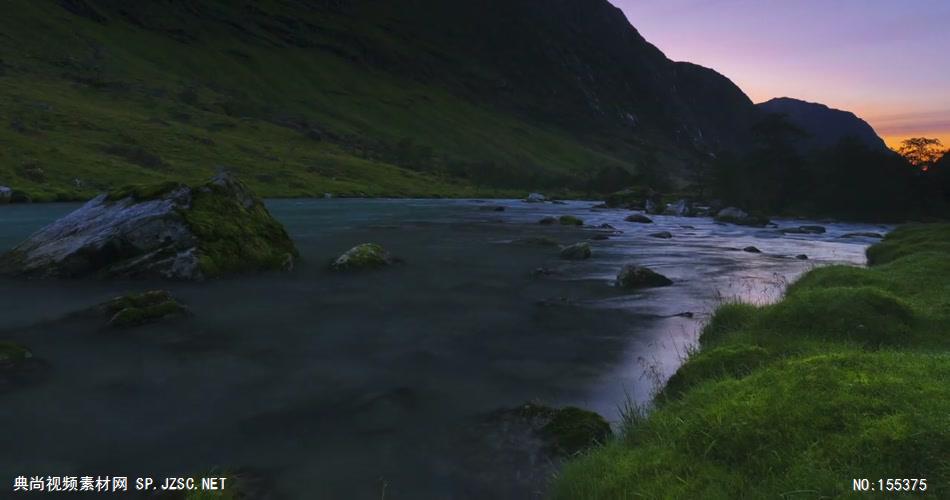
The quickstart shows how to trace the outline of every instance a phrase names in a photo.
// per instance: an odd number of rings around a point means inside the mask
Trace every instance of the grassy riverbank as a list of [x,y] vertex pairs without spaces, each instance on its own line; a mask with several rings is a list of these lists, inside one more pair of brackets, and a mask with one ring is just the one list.
[[618,439],[569,464],[554,484],[554,498],[701,498],[706,499],[773,498],[804,499],[874,496],[851,491],[853,478],[868,478],[876,488],[878,478],[926,479],[928,497],[950,497],[950,313],[950,224],[904,226],[868,250],[870,268],[832,266],[813,270],[788,289],[785,300],[765,308],[733,303],[720,308],[701,336],[701,348],[689,358],[657,398],[655,409],[641,418],[631,418]]

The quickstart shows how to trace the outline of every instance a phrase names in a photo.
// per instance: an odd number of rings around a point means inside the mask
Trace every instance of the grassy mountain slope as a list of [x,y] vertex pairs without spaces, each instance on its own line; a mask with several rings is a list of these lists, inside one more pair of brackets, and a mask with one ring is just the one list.
[[691,355],[658,397],[656,407],[648,416],[630,420],[621,438],[569,465],[556,483],[556,498],[863,498],[871,493],[852,491],[852,478],[867,478],[877,488],[877,478],[926,479],[928,498],[946,498],[950,473],[950,343],[950,225],[907,226],[890,233],[882,243],[868,249],[870,268],[834,266],[813,270],[792,286],[783,301],[763,308],[734,303],[720,308],[701,336],[701,350]]
[[[116,185],[170,179],[197,181],[219,167],[231,168],[265,196],[309,196],[330,193],[409,196],[521,194],[527,189],[587,191],[598,178],[633,176],[645,169],[683,170],[706,152],[738,144],[754,107],[732,83],[704,67],[690,73],[690,95],[676,95],[675,84],[683,71],[639,37],[620,14],[603,0],[516,1],[452,8],[434,0],[414,0],[399,4],[374,0],[307,2],[292,0],[128,3],[114,0],[12,0],[4,3],[0,26],[0,183],[31,193],[39,200],[83,198]],[[716,94],[706,96],[711,85],[737,105],[727,132],[718,132],[716,115],[697,101],[715,102]]]

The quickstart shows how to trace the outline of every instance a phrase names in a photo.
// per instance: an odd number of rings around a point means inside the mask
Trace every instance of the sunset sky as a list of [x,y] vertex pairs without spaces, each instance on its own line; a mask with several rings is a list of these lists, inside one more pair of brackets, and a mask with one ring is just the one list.
[[610,0],[622,9],[640,33],[674,60],[689,61],[716,69],[737,83],[756,103],[783,95],[820,103],[853,112],[868,121],[892,147],[909,136],[939,137],[950,148],[950,0],[794,0]]

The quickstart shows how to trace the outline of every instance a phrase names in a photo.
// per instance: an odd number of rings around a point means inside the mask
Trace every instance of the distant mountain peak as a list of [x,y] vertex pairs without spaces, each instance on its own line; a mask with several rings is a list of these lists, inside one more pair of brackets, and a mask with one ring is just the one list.
[[823,104],[787,97],[779,97],[756,105],[767,113],[783,114],[787,116],[790,122],[807,132],[809,136],[801,141],[804,147],[811,148],[819,148],[833,145],[848,137],[853,137],[872,149],[887,150],[887,146],[868,123],[850,111],[836,109]]

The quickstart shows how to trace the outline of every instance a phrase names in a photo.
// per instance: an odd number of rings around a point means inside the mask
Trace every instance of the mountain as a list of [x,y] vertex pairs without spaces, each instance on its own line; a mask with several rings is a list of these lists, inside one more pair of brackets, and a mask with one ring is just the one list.
[[807,133],[807,137],[802,140],[802,145],[809,149],[831,146],[848,137],[852,137],[874,150],[888,151],[887,146],[868,123],[850,112],[836,109],[817,103],[813,103],[782,96],[756,105],[765,112],[786,115],[790,122],[803,130]]
[[513,194],[530,189],[583,191],[615,189],[659,170],[675,183],[711,153],[743,147],[759,111],[734,83],[709,68],[669,60],[634,29],[620,11],[605,0],[484,0],[477,2],[354,0],[193,1],[127,2],[120,0],[11,0],[0,17],[0,89],[0,113],[9,120],[0,130],[0,183],[29,193],[36,199],[80,199],[116,185],[173,179],[196,183],[224,165],[266,196],[319,196],[324,193],[411,196]]

